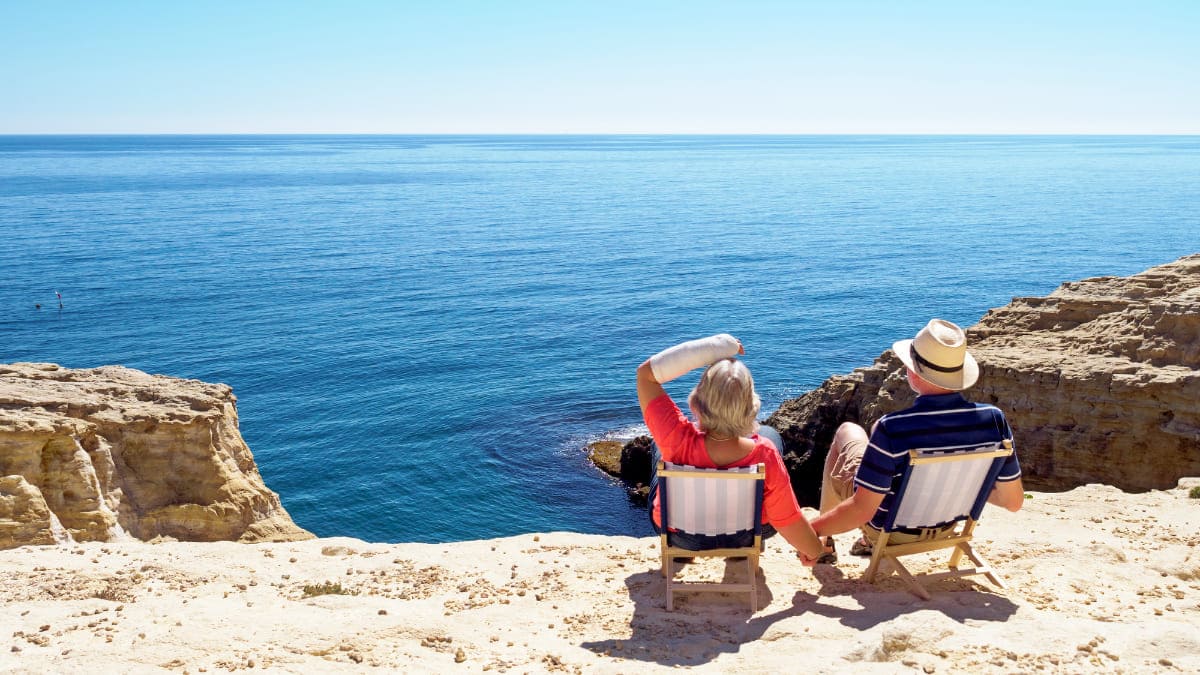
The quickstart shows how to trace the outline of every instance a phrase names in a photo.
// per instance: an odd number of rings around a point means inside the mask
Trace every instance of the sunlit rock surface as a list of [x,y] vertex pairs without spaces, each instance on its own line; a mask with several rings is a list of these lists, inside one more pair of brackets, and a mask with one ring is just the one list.
[[265,486],[250,451],[238,431],[236,400],[229,386],[148,374],[119,366],[73,370],[50,364],[0,364],[0,548],[60,541],[112,541],[130,537],[146,540],[161,536],[190,541],[284,541],[308,538],[313,535],[295,525],[274,493]]

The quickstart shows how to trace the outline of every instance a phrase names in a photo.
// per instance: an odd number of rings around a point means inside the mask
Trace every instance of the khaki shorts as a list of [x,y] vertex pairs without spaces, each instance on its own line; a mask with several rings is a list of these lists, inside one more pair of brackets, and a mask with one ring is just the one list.
[[820,509],[823,514],[854,494],[854,480],[867,446],[867,441],[855,439],[847,442],[843,445],[831,447],[825,461],[822,477],[822,487],[820,503]]
[[[924,530],[919,533],[893,531],[888,538],[888,544],[893,545],[918,542],[918,541],[937,540],[957,535],[957,523],[953,523],[939,528],[932,528]],[[869,542],[875,543],[882,532],[867,525],[860,528]]]

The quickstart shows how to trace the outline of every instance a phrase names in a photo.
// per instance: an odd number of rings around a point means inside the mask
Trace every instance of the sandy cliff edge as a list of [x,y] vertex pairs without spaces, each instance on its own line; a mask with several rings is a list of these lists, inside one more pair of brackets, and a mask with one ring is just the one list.
[[[1132,672],[1197,672],[1200,663],[1200,499],[1188,498],[1189,478],[1177,489],[1131,494],[1095,484],[1060,493],[1035,493],[1023,511],[1013,514],[988,507],[978,530],[977,549],[999,569],[1009,590],[965,580],[940,582],[928,603],[906,592],[895,577],[873,586],[859,581],[865,560],[848,556],[836,567],[803,568],[781,541],[770,541],[761,566],[767,600],[752,616],[742,596],[685,596],[673,613],[665,610],[656,539],[552,533],[446,544],[371,544],[345,538],[259,544],[98,542],[0,551],[0,569],[6,581],[0,594],[0,672],[212,672],[247,669],[297,673],[357,671],[370,666],[402,672],[550,672],[629,673],[688,667],[701,672]],[[721,562],[689,568],[688,575],[726,574]],[[337,584],[345,594],[304,595],[326,584]]]
[[[980,353],[1023,366],[984,374],[1029,395],[1028,373],[1075,417],[1073,424],[1045,427],[1029,416],[1025,426],[1044,434],[1043,447],[1026,438],[1030,476],[1086,484],[1079,452],[1123,434],[1131,443],[1103,443],[1138,493],[1092,483],[1059,492],[1034,492],[1019,514],[987,507],[975,543],[1008,584],[1002,591],[979,579],[934,583],[932,601],[920,601],[893,578],[871,586],[859,580],[866,561],[844,555],[838,566],[802,567],[782,541],[769,541],[761,572],[767,595],[753,614],[740,596],[684,596],[675,612],[666,612],[656,539],[551,533],[445,544],[372,544],[350,539],[315,539],[292,523],[261,479],[236,429],[236,405],[227,387],[189,381],[184,390],[147,394],[145,372],[99,369],[99,379],[129,382],[94,386],[47,363],[0,366],[0,473],[0,532],[30,546],[0,550],[0,637],[0,671],[21,673],[274,671],[327,672],[375,667],[404,672],[644,672],[686,667],[702,672],[1146,672],[1200,672],[1200,499],[1191,496],[1200,479],[1185,477],[1173,488],[1159,468],[1187,472],[1200,439],[1196,390],[1200,255],[1126,279],[1102,278],[1067,284],[1046,299],[1018,299],[972,328]],[[830,382],[832,397],[817,402],[824,412],[878,414],[866,401],[899,405],[889,364],[885,361]],[[298,539],[248,545],[231,541],[145,543],[114,534],[250,541]],[[740,573],[715,560],[688,567],[692,578]],[[189,474],[206,467],[196,487],[146,478]],[[1042,411],[1028,397],[1012,407],[1014,416]],[[795,427],[792,440],[817,443],[813,427]],[[42,380],[34,393],[10,385],[22,377]],[[1169,440],[1167,451],[1152,454],[1151,432]],[[979,391],[1010,401],[1002,383]],[[936,558],[912,563],[914,572],[933,568]],[[1040,353],[1043,365],[1017,360]],[[844,552],[854,535],[839,537]]]

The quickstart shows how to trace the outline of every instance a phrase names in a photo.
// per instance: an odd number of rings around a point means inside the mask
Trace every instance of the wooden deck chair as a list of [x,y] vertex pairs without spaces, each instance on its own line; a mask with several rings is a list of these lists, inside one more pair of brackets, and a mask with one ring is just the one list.
[[[873,553],[863,580],[873,582],[882,562],[886,560],[916,595],[926,600],[930,599],[929,591],[898,561],[901,556],[953,548],[947,571],[919,575],[925,581],[982,574],[998,587],[1005,588],[1003,582],[972,548],[970,544],[976,522],[992,489],[1005,458],[1012,453],[1012,442],[1006,439],[1002,442],[966,447],[934,448],[911,450],[909,464],[902,475],[895,499],[880,533],[863,526],[870,535],[878,535],[873,544]],[[963,555],[974,563],[974,568],[958,568]],[[899,531],[906,534],[904,543],[889,542]]]
[[[757,574],[762,544],[762,511],[765,475],[764,464],[726,469],[705,469],[659,461],[657,474],[662,527],[661,539],[662,559],[662,574],[666,578],[667,590],[666,609],[674,610],[674,596],[676,592],[701,591],[749,592],[752,611],[758,610]],[[741,583],[677,581],[674,560],[680,557],[745,557],[749,582]],[[717,536],[752,532],[752,543],[747,546],[696,550],[676,546],[674,540],[677,532],[694,535]]]

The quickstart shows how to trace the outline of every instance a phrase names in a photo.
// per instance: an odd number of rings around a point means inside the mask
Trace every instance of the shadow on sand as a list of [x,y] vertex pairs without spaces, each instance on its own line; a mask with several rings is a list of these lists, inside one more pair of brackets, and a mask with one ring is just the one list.
[[[665,666],[700,666],[723,654],[739,652],[742,645],[756,641],[776,622],[809,613],[834,619],[848,627],[862,631],[909,613],[928,610],[938,611],[961,624],[968,621],[1004,621],[1016,611],[1016,605],[982,585],[960,579],[930,586],[935,595],[931,601],[923,601],[908,592],[898,578],[885,579],[875,586],[847,576],[835,566],[818,566],[813,573],[821,587],[816,594],[796,590],[789,606],[767,614],[751,612],[746,594],[717,593],[677,594],[675,611],[666,611],[665,582],[657,568],[631,574],[625,582],[635,607],[630,622],[632,633],[628,638],[585,642],[580,646],[607,657],[651,662]],[[758,574],[760,607],[768,607],[775,598],[760,567]],[[744,563],[725,564],[725,581],[744,580]],[[847,608],[844,599],[835,605],[822,600],[840,596],[850,596],[858,608]]]

